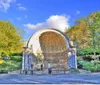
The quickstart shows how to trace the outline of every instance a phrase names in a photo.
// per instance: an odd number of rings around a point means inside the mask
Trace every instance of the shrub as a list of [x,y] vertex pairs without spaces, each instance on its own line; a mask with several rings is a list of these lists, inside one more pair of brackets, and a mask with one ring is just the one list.
[[[92,55],[90,54],[94,55],[93,54],[94,49],[92,48],[78,48],[77,51],[78,55]],[[100,54],[100,49],[97,49],[96,47],[95,52],[96,50],[96,54]]]
[[9,56],[22,56],[22,53],[9,53]]
[[22,60],[22,56],[11,56],[10,59],[17,62],[21,62]]
[[100,73],[100,64],[97,64],[97,71],[99,71]]
[[94,59],[90,56],[85,56],[82,58],[86,61],[90,61]]
[[12,60],[8,61],[4,61],[4,63],[0,65],[0,71],[5,71],[3,70],[8,71],[13,71],[17,70],[21,68],[21,62],[11,61]]
[[77,61],[77,65],[78,63],[77,67],[80,69],[84,68],[82,67],[84,66]]
[[78,65],[82,65],[84,70],[89,70],[87,71],[95,72],[99,71],[100,73],[100,62],[92,62],[92,63],[88,61],[78,61]]

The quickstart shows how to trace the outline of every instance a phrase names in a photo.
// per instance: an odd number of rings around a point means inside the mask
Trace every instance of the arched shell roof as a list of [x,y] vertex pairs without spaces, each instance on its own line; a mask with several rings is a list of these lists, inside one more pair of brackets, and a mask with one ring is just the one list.
[[52,28],[44,28],[46,29],[42,29],[38,31],[30,37],[30,38],[27,43],[27,47],[29,47],[29,49],[32,45],[33,50],[33,52],[35,55],[37,51],[40,50],[39,36],[43,33],[48,32],[54,32],[59,34],[65,39],[66,43],[68,46],[69,49],[71,46],[69,40],[69,38],[62,32],[56,29]]

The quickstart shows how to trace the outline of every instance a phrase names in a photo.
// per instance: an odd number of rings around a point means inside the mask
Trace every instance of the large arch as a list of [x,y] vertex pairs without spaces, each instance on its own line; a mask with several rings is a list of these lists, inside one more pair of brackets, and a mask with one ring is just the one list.
[[[50,28],[46,29],[48,28],[44,29],[42,29],[38,31],[33,35],[30,38],[27,43],[27,47],[26,45],[25,50],[23,53],[23,58],[22,69],[28,68],[27,66],[28,63],[24,61],[28,58],[25,58],[29,56],[31,57],[33,56],[28,55],[33,53],[36,56],[38,50],[40,50],[44,57],[43,60],[44,58],[44,68],[46,68],[47,69],[49,64],[51,64],[52,68],[58,70],[67,70],[71,68],[77,68],[76,51],[75,49],[71,48],[72,46],[70,44],[69,38],[63,33],[60,31],[56,29]],[[35,59],[33,59],[34,60],[32,63],[31,61],[30,67],[33,63],[35,64]],[[67,54],[71,53],[70,54],[70,55]]]
[[42,50],[44,57],[44,65],[46,69],[48,66],[48,64],[50,64],[52,68],[52,69],[59,70],[67,70],[68,68],[68,48],[69,46],[67,42],[66,43],[66,38],[61,34],[63,33],[59,33],[54,31],[55,32],[47,31],[49,32],[45,32],[41,34],[39,38],[41,50]]
[[69,39],[65,34],[60,31],[56,29],[50,28],[46,29],[48,28],[43,28],[45,29],[42,29],[38,31],[33,35],[31,36],[27,42],[27,47],[30,47],[28,48],[32,47],[33,52],[35,55],[37,51],[40,47],[39,37],[42,33],[49,32],[54,32],[60,34],[65,40],[68,46],[69,49],[71,46],[69,40]]

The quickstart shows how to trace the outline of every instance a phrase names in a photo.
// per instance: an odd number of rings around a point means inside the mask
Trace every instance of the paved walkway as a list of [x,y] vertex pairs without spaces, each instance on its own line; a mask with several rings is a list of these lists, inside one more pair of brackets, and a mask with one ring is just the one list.
[[0,74],[0,84],[16,84],[14,83],[19,84],[74,84],[72,83],[79,84],[100,84],[100,73],[95,73],[89,74],[91,73],[87,74],[73,74],[59,75],[27,75],[13,74]]

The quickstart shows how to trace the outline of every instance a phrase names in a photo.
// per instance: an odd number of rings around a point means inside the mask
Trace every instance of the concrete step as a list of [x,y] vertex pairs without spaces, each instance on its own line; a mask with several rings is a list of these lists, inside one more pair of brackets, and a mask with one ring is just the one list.
[[[38,74],[36,75],[48,74],[48,70],[41,71],[31,70],[20,70],[20,74]],[[68,71],[63,71],[55,70],[57,71],[52,71],[51,75],[52,74],[68,74],[70,72]]]

